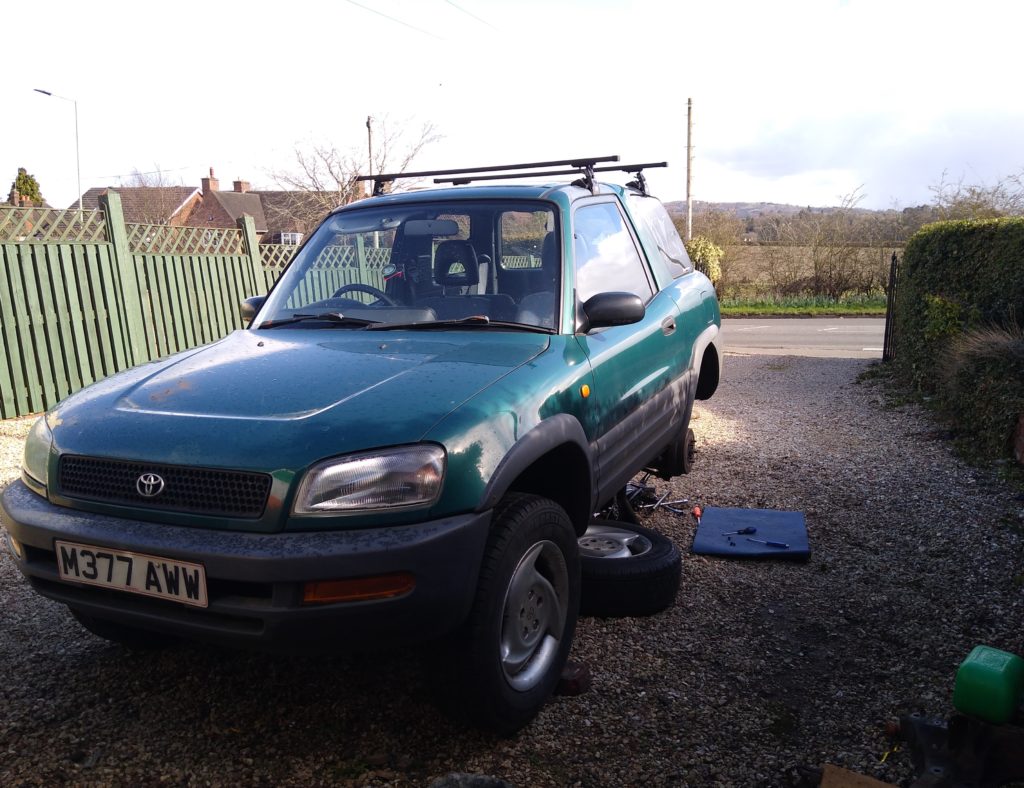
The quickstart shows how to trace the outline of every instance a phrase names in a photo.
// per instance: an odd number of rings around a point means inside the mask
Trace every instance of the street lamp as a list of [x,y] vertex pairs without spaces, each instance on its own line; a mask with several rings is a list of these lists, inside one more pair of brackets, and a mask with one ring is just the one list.
[[75,120],[76,163],[78,198],[79,207],[78,212],[78,218],[81,226],[83,219],[83,195],[81,187],[79,142],[78,119],[77,99],[66,97],[55,94],[49,91],[37,88],[33,90],[44,95],[71,102],[74,106]]

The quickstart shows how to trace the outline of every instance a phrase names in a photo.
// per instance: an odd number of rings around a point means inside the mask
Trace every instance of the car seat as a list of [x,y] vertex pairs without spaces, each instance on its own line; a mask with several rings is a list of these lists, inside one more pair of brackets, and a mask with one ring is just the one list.
[[559,258],[555,232],[548,232],[543,239],[541,251],[541,265],[544,289],[525,296],[519,301],[516,322],[549,327],[553,328],[559,278]]

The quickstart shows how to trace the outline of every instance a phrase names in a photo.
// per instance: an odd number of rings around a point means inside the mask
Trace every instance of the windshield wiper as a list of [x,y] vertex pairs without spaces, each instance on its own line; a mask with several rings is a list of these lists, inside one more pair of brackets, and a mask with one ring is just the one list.
[[367,327],[377,325],[380,321],[356,317],[347,316],[339,312],[330,312],[315,314],[296,313],[287,318],[269,321],[259,324],[259,329],[271,328],[306,321],[318,321],[327,322],[334,326],[344,326]]
[[366,328],[370,331],[397,330],[431,330],[451,328],[495,328],[544,333],[551,333],[553,329],[527,324],[493,320],[485,315],[474,315],[456,319],[411,322],[401,323],[388,323],[382,322]]

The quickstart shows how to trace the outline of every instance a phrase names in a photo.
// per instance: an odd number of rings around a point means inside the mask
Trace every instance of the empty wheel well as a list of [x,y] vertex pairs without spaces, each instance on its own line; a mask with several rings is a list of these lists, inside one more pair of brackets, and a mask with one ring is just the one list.
[[696,399],[705,400],[710,398],[718,388],[720,374],[720,365],[718,353],[713,344],[709,344],[706,348],[703,355],[697,384],[695,394]]
[[508,490],[539,495],[556,502],[566,511],[577,533],[583,534],[591,517],[591,478],[587,459],[577,445],[565,444],[554,449],[539,458],[517,477]]

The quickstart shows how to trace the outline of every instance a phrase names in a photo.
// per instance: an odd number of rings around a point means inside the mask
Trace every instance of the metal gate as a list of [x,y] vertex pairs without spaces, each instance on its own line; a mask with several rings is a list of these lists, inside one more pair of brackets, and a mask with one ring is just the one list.
[[895,357],[895,314],[899,275],[899,258],[894,250],[891,259],[890,273],[887,291],[887,306],[884,332],[883,361],[892,361]]

